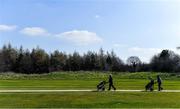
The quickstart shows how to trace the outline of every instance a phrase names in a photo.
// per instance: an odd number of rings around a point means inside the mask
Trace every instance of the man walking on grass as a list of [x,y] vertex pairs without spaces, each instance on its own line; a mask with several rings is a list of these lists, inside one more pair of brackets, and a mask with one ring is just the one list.
[[109,84],[109,89],[107,90],[111,90],[111,86],[115,91],[116,89],[113,84],[113,79],[111,73],[109,76],[109,82],[108,80]]
[[158,87],[158,91],[160,91],[164,88],[161,87],[162,83],[162,80],[159,75],[157,75],[157,79]]

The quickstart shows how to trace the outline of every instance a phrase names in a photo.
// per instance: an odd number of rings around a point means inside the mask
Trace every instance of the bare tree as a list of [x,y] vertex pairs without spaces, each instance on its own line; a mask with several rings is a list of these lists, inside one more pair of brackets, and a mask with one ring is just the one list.
[[130,56],[127,60],[127,64],[133,68],[133,72],[136,72],[137,68],[137,66],[141,64],[141,59],[140,61],[139,57],[135,56]]

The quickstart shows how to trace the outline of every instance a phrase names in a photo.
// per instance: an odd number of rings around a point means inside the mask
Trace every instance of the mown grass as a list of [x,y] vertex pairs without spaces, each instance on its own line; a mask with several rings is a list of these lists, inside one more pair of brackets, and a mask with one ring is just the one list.
[[[70,92],[48,93],[0,93],[0,108],[60,108],[105,108],[103,107],[110,108],[169,108],[180,108],[180,93],[148,92],[122,92],[107,91],[103,92]],[[180,90],[180,81],[179,74],[155,73],[144,72],[138,73],[117,73],[107,72],[103,73],[99,72],[53,72],[53,73],[37,75],[37,74],[26,75],[26,74],[2,73],[0,75],[0,90],[5,89],[91,89],[96,90],[96,86],[102,79],[107,81],[109,73],[113,73],[114,83],[117,89],[138,89],[143,90],[145,85],[149,82],[148,77],[150,76],[156,79],[156,75],[161,75],[163,82],[163,86],[165,90],[171,89],[172,90]],[[157,85],[155,85],[155,89],[157,89]]]
[[[94,90],[96,89],[96,85],[98,84],[100,80],[0,80],[0,89],[94,89]],[[144,86],[148,83],[148,80],[132,79],[117,79],[113,80],[115,81],[114,83],[117,89],[137,89],[144,90]],[[163,85],[164,89],[169,90],[167,89],[180,90],[180,81],[173,81],[167,80],[163,82]],[[156,90],[157,89],[157,85],[155,85]],[[105,86],[108,87],[108,84]]]
[[8,93],[0,94],[0,107],[5,108],[15,108],[13,107],[20,108],[49,108],[60,108],[58,107],[65,108],[105,108],[103,107],[110,108],[179,108],[180,106],[180,100],[179,102],[180,97],[180,93],[171,93],[145,92],[72,92],[74,93],[68,92],[64,92],[60,93]]
[[[25,74],[3,73],[0,74],[0,89],[96,89],[96,85],[101,81],[104,80],[108,81],[108,75],[113,72],[100,73],[102,72],[53,72],[53,73],[37,75],[38,74],[33,74],[29,75]],[[149,82],[148,77],[150,76],[156,79],[156,75],[160,74],[163,80],[163,85],[164,89],[180,89],[180,85],[179,87],[180,82],[178,74],[177,75],[173,74],[161,73],[157,73],[141,72],[139,73],[113,73],[114,83],[118,90],[119,89],[139,89],[143,90],[145,85]]]

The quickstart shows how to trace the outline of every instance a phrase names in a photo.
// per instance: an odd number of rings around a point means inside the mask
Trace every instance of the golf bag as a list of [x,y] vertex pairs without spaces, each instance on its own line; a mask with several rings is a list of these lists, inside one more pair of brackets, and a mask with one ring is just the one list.
[[101,81],[97,86],[97,91],[104,91],[105,89],[105,87],[106,81]]
[[154,83],[155,85],[154,80],[152,80],[145,86],[145,89],[146,91],[150,90],[148,91],[153,91],[154,89]]

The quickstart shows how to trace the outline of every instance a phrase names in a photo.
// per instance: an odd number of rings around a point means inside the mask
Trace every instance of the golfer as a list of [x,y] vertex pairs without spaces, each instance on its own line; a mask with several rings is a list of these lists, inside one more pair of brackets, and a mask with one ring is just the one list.
[[162,80],[159,75],[157,75],[157,79],[158,87],[158,91],[160,91],[164,88],[161,87],[162,83]]
[[108,80],[109,84],[109,89],[107,90],[111,90],[111,86],[115,91],[116,89],[113,84],[113,79],[111,73],[109,76],[109,82]]

